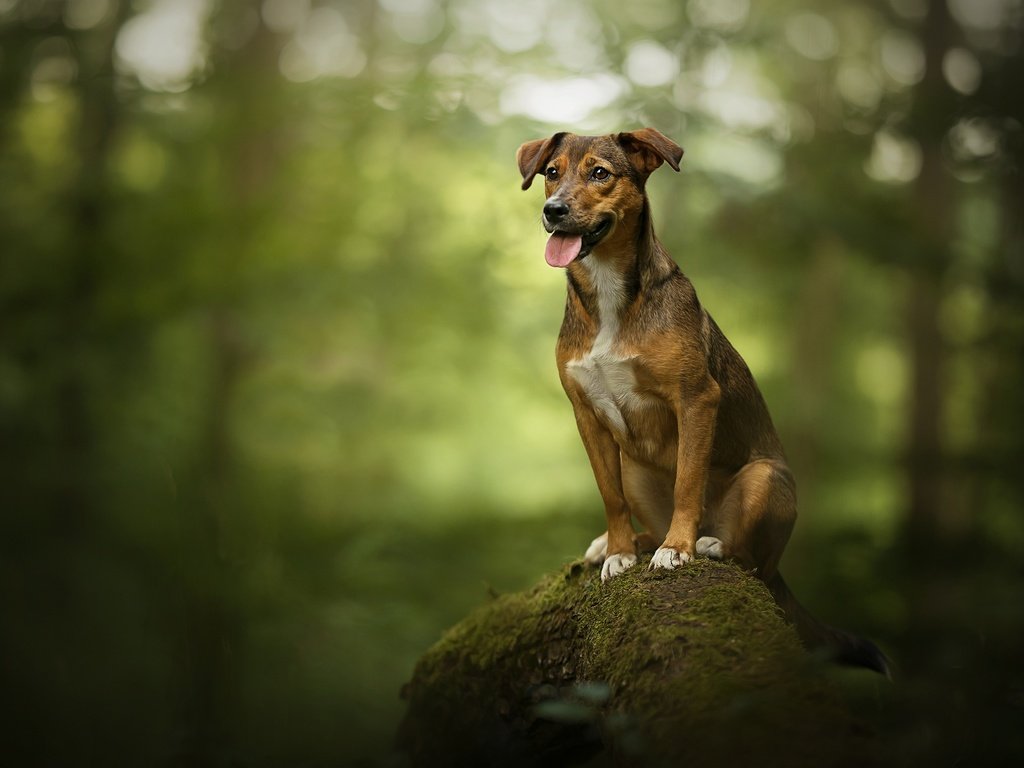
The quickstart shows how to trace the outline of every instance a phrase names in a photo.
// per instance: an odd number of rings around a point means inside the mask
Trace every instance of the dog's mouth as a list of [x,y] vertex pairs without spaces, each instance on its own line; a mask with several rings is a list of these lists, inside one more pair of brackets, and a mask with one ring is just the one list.
[[610,231],[613,219],[609,216],[602,219],[596,227],[588,231],[578,232],[573,232],[554,230],[548,240],[545,251],[545,260],[550,266],[564,268],[575,260],[585,258],[593,249]]

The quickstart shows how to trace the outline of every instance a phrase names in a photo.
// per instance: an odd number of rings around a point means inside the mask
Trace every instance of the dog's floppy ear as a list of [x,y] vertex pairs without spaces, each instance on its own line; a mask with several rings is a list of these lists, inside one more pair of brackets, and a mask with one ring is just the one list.
[[531,186],[534,176],[543,170],[544,166],[550,158],[561,139],[566,133],[560,132],[547,139],[541,139],[528,142],[521,145],[516,154],[518,166],[523,178],[522,189],[526,190]]
[[650,127],[627,133],[619,133],[616,138],[626,153],[627,157],[634,166],[645,178],[660,166],[665,161],[676,171],[680,170],[679,163],[684,153],[683,149],[674,142],[656,130]]

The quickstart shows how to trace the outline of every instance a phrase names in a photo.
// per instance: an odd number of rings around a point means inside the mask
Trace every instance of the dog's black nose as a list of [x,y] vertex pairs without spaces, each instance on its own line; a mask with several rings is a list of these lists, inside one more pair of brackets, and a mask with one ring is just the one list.
[[543,207],[543,213],[549,222],[557,222],[566,216],[570,210],[568,204],[560,200],[548,200]]

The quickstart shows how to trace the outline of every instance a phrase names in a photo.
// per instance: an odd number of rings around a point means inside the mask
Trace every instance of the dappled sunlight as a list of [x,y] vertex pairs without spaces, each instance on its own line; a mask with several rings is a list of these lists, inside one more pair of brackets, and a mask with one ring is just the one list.
[[921,44],[913,36],[900,32],[889,31],[884,35],[879,45],[881,63],[887,75],[899,86],[912,86],[920,82],[924,76],[925,70],[924,54]]
[[970,28],[987,31],[993,31],[1003,29],[1012,19],[1014,13],[1019,13],[1019,2],[1015,0],[949,0],[949,8],[954,17],[962,24]]
[[967,49],[959,47],[952,47],[943,56],[942,69],[946,81],[956,90],[965,95],[970,95],[976,92],[981,82],[982,69],[977,57]]
[[[103,22],[113,12],[115,3],[110,0],[71,0],[65,4],[63,19],[70,29],[85,31],[94,28]],[[16,3],[18,0],[11,0],[11,4]]]
[[868,112],[873,112],[879,105],[884,94],[883,84],[878,76],[868,67],[864,66],[858,62],[843,63],[837,70],[836,79],[836,87],[840,95],[853,106]]
[[381,0],[381,6],[391,14],[391,24],[397,36],[405,42],[417,45],[425,44],[437,38],[445,28],[445,15],[441,4],[434,0]]
[[687,0],[687,15],[695,26],[714,30],[725,34],[738,32],[742,29],[747,20],[750,9],[750,0]]
[[652,87],[663,86],[673,82],[678,73],[679,64],[676,56],[670,51],[655,41],[649,40],[641,40],[632,44],[628,50],[624,64],[625,75],[637,85]]
[[465,4],[464,18],[472,18],[472,14],[479,13],[478,22],[493,44],[506,53],[517,53],[531,49],[543,39],[549,8],[555,4],[548,0],[523,0],[514,3],[504,2],[500,0],[483,0],[479,3]]
[[329,7],[318,7],[306,15],[297,29],[293,40],[287,43],[281,52],[279,63],[281,73],[287,78],[295,82],[305,82],[326,76],[356,77],[366,65],[367,59],[359,41],[350,31],[343,15],[336,9]]
[[782,181],[783,161],[776,148],[769,143],[759,139],[749,138],[735,134],[716,136],[702,136],[691,142],[692,153],[696,159],[692,160],[692,166],[705,172],[722,173],[763,190],[768,190]]
[[293,33],[303,27],[309,15],[312,5],[311,0],[264,0],[259,5],[260,16],[267,27],[275,32],[286,34]]
[[919,145],[912,139],[888,130],[883,130],[875,133],[871,154],[865,165],[865,172],[875,180],[888,183],[903,184],[913,181],[920,171],[922,159]]
[[839,49],[837,36],[834,25],[823,15],[812,13],[795,14],[787,20],[784,27],[786,40],[794,50],[806,58],[817,61],[827,60],[835,56]]
[[980,118],[970,118],[958,121],[950,130],[949,137],[952,152],[957,160],[966,161],[988,159],[997,154],[1000,148],[1001,140],[1000,134],[990,122]]
[[201,31],[211,10],[209,0],[155,0],[145,11],[128,20],[118,33],[116,48],[118,60],[123,69],[136,75],[145,87],[160,91],[179,92],[187,89],[206,61],[206,50]]
[[556,80],[542,78],[531,75],[524,75],[513,78],[501,92],[500,102],[502,111],[506,116],[523,115],[549,124],[585,124],[593,111],[610,105],[625,91],[619,78],[609,74],[592,77],[574,77]]

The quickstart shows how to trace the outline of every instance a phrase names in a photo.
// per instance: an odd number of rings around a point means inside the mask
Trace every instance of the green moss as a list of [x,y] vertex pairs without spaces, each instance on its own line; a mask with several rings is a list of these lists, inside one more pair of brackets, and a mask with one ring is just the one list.
[[832,687],[800,646],[793,630],[785,623],[764,585],[734,566],[701,559],[675,571],[648,572],[642,564],[604,585],[596,571],[574,563],[525,592],[503,596],[487,603],[445,634],[421,659],[406,692],[410,706],[400,732],[400,742],[416,764],[430,764],[459,745],[460,762],[526,764],[564,749],[563,763],[589,751],[630,763],[654,764],[685,754],[688,765],[724,765],[756,759],[761,765],[841,765],[864,759],[864,742]]

